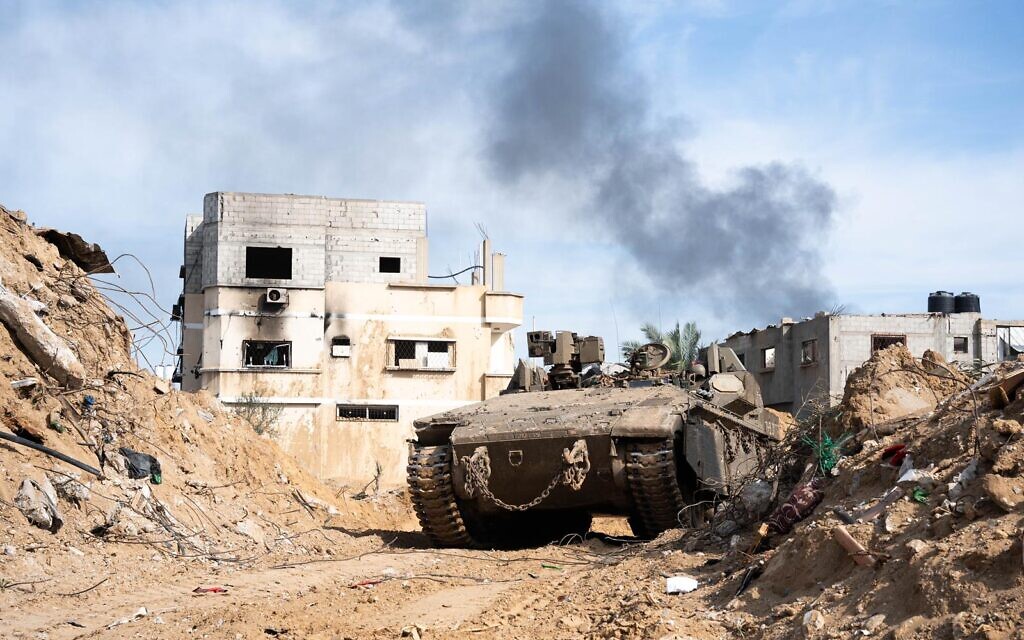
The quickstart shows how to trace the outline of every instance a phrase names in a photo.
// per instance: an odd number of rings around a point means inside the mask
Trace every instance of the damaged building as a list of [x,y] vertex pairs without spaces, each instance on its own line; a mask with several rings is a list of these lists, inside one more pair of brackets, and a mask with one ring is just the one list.
[[346,483],[365,483],[378,475],[383,486],[404,483],[404,470],[413,419],[489,398],[505,388],[515,367],[513,330],[521,324],[523,297],[504,290],[504,255],[492,252],[486,239],[470,285],[428,281],[427,210],[423,203],[221,192],[205,195],[203,216],[187,218],[182,293],[174,313],[183,323],[176,379],[184,390],[206,389],[229,406],[261,405],[274,414],[277,441],[317,476]]
[[835,406],[842,398],[846,381],[851,372],[862,365],[877,351],[897,343],[906,345],[912,354],[919,357],[928,349],[943,355],[947,361],[979,366],[1015,359],[1024,351],[1024,321],[989,320],[982,317],[979,297],[966,292],[956,296],[940,290],[929,297],[928,313],[865,315],[823,314],[797,321],[784,317],[778,325],[732,334],[723,343],[733,349],[760,384],[765,405],[803,417],[823,400]]

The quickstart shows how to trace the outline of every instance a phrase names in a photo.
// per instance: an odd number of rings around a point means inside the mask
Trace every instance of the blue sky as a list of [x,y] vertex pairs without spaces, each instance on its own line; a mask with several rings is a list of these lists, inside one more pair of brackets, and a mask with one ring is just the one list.
[[[669,289],[623,242],[622,234],[587,216],[594,203],[586,175],[532,174],[512,185],[495,177],[486,151],[497,120],[495,105],[523,53],[521,40],[545,9],[540,3],[298,3],[266,2],[6,2],[0,8],[4,61],[0,68],[0,203],[25,210],[36,224],[72,229],[104,245],[109,253],[135,252],[148,263],[167,306],[177,297],[184,215],[199,211],[204,193],[217,190],[306,193],[345,197],[423,200],[429,207],[433,273],[468,265],[481,223],[508,258],[507,285],[527,295],[527,326],[598,333],[609,343],[633,337],[640,322],[696,319],[711,338],[804,312],[779,304],[745,305],[719,281]],[[708,189],[730,189],[741,168],[777,163],[800,168],[836,193],[828,229],[799,238],[799,246],[821,257],[812,274],[777,274],[827,283],[829,302],[866,312],[920,311],[931,289],[972,290],[980,294],[986,316],[1024,318],[1020,253],[1024,165],[1024,5],[1014,2],[650,2],[580,4],[599,19],[619,45],[613,63],[628,102],[643,105],[643,123],[655,122]],[[143,274],[126,265],[121,281],[136,286]],[[798,233],[780,219],[776,238]]]

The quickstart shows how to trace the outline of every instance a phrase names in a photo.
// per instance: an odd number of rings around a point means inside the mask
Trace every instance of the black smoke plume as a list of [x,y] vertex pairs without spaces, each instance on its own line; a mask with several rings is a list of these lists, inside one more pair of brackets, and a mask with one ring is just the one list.
[[678,123],[654,118],[642,78],[627,64],[623,42],[596,2],[545,2],[512,41],[509,73],[497,83],[487,153],[494,174],[507,185],[529,186],[531,181],[554,181],[587,191],[589,203],[584,216],[623,245],[653,281],[671,293],[690,294],[698,304],[708,303],[759,320],[812,313],[829,305],[832,290],[822,273],[821,249],[830,231],[836,198],[832,189],[799,167],[780,163],[741,168],[728,189],[714,189],[702,184],[694,164],[678,149]]

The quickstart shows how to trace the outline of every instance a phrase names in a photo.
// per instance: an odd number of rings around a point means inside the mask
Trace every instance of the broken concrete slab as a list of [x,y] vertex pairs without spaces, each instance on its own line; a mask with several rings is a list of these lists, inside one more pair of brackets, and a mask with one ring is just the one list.
[[14,504],[32,524],[55,533],[63,526],[63,519],[59,516],[56,491],[50,482],[45,478],[38,482],[30,478],[25,478],[14,500]]
[[38,366],[68,388],[80,388],[86,377],[85,370],[78,358],[65,341],[54,333],[36,314],[29,303],[0,285],[0,320],[16,338],[20,345]]
[[62,257],[70,260],[88,274],[105,273],[114,273],[115,271],[103,249],[98,244],[88,242],[76,233],[64,232],[50,228],[41,228],[36,230],[36,234],[42,237],[55,246]]

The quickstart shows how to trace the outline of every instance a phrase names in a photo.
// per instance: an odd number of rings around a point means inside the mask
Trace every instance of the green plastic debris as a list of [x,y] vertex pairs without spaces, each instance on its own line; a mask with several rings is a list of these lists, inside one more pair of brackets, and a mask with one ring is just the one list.
[[929,495],[929,493],[920,487],[917,487],[912,491],[911,496],[912,500],[922,504],[927,503]]
[[562,571],[562,567],[558,566],[558,565],[542,563],[541,566],[543,568]]
[[852,433],[846,433],[836,440],[834,440],[827,434],[823,435],[820,441],[816,441],[805,435],[801,440],[805,444],[809,446],[818,460],[818,465],[821,471],[825,474],[829,474],[835,467],[840,459],[839,449],[852,437]]

